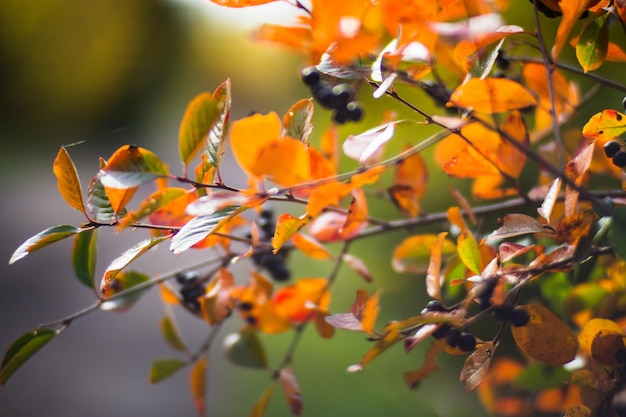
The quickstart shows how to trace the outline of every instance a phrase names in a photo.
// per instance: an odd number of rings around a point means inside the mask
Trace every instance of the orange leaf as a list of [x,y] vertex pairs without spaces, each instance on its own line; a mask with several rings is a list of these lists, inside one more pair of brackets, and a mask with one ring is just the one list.
[[380,309],[379,304],[380,290],[377,290],[365,303],[362,312],[361,324],[363,331],[370,335],[374,335],[375,331],[375,325]]
[[441,274],[442,250],[445,239],[448,233],[446,232],[442,232],[438,235],[436,244],[431,247],[430,254],[430,259],[426,275],[426,288],[429,296],[434,299],[441,300],[441,284],[442,278]]
[[307,204],[306,211],[310,216],[315,217],[325,209],[326,207],[336,205],[338,204],[340,199],[348,195],[354,187],[350,184],[341,183],[336,181],[329,182],[319,185],[312,189]]
[[427,168],[421,156],[417,153],[401,161],[397,166],[393,181],[393,185],[388,189],[388,193],[397,207],[406,215],[410,217],[416,217],[419,213],[419,204],[425,192],[427,181]]
[[208,362],[205,356],[196,362],[191,369],[189,383],[191,392],[196,409],[200,415],[204,415],[205,406],[206,388],[207,368]]
[[128,188],[124,189],[104,187],[105,191],[113,209],[116,216],[123,210],[136,192],[139,187]]
[[423,364],[421,367],[415,370],[405,372],[403,376],[405,382],[409,387],[411,389],[416,389],[422,380],[440,368],[436,361],[436,357],[441,351],[445,344],[445,339],[440,339],[433,343],[426,353]]
[[179,298],[177,294],[170,288],[166,285],[162,283],[159,286],[161,290],[161,298],[165,303],[170,304],[180,304]]
[[318,216],[311,224],[309,228],[309,233],[317,240],[321,242],[335,242],[350,238],[356,235],[365,225],[365,223],[359,223],[358,227],[355,227],[350,231],[351,235],[344,236],[342,232],[347,220],[347,214],[334,211],[328,211]]
[[556,36],[555,41],[551,54],[554,61],[558,59],[563,47],[566,43],[570,33],[580,16],[588,7],[590,1],[572,0],[559,0],[559,6],[563,14],[563,16],[559,25]]
[[268,404],[273,394],[274,390],[274,385],[270,385],[266,390],[261,397],[254,406],[250,413],[250,417],[263,417]]
[[53,171],[57,179],[58,189],[61,195],[70,206],[84,213],[85,213],[85,209],[79,177],[74,164],[65,147],[61,147],[55,159],[53,166]]
[[256,114],[232,123],[230,143],[234,156],[241,168],[249,175],[253,175],[254,170],[260,150],[277,140],[281,138],[282,122],[277,114],[272,112],[266,115]]
[[456,106],[466,108],[473,108],[474,111],[485,113],[498,113],[510,110],[523,108],[536,105],[538,100],[525,88],[517,82],[506,78],[472,78],[460,86],[453,92],[447,105],[448,107]]
[[585,137],[592,138],[597,138],[601,137],[606,138],[614,138],[626,132],[626,115],[613,110],[608,109],[592,116],[583,128],[582,133]]
[[295,247],[306,255],[314,259],[319,260],[328,259],[332,257],[332,256],[324,246],[311,237],[298,233],[293,236],[293,243]]
[[229,315],[233,308],[233,304],[230,296],[231,290],[234,286],[234,278],[230,272],[225,268],[221,268],[218,272],[216,277],[213,278],[207,286],[205,295],[199,299],[203,317],[209,325],[214,325],[220,322]]
[[295,283],[281,288],[272,296],[272,302],[276,316],[285,321],[294,324],[300,324],[306,321],[313,319],[315,311],[326,311],[330,301],[330,294],[327,289],[328,280],[321,278],[301,278]]
[[266,176],[275,183],[284,186],[296,185],[310,180],[310,158],[305,144],[296,139],[288,137],[284,137],[259,148],[256,157],[256,161],[251,168],[252,174],[258,177]]
[[358,365],[361,368],[373,360],[390,347],[406,337],[399,331],[401,330],[397,321],[392,321],[385,326],[381,331],[382,336],[376,341],[375,345],[366,352],[361,359]]
[[264,4],[279,0],[209,0],[221,6],[236,8],[246,7]]
[[286,213],[279,215],[276,221],[276,226],[272,242],[273,252],[277,253],[286,241],[287,241],[297,233],[300,229],[311,221],[312,217],[306,214],[298,218]]
[[466,381],[465,391],[467,392],[473,390],[480,384],[487,373],[496,346],[491,342],[487,342],[478,347],[475,351],[470,354],[466,360],[461,372],[460,379],[462,381]]
[[275,42],[287,47],[297,50],[299,52],[310,48],[312,43],[311,36],[311,32],[309,28],[299,27],[289,27],[271,24],[264,24],[254,30],[252,34],[253,40],[262,41]]
[[348,213],[345,219],[345,222],[341,229],[340,234],[343,239],[348,239],[356,235],[366,224],[368,212],[367,200],[363,191],[362,188],[355,188],[352,192],[353,199],[350,205]]

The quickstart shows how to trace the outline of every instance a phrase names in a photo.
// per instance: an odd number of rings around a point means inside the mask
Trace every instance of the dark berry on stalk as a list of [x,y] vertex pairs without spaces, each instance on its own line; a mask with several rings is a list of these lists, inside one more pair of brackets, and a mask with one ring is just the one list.
[[501,305],[498,305],[494,307],[493,312],[493,316],[496,320],[503,321],[508,321],[511,319],[511,315],[513,308],[510,304],[505,304]]
[[448,311],[446,307],[438,300],[430,300],[421,312],[421,314],[424,314],[428,312],[435,311]]
[[626,364],[626,348],[621,348],[616,351],[615,356],[616,361],[617,361],[622,364]]
[[316,84],[312,89],[312,93],[315,98],[323,107],[328,108],[332,108],[334,100],[334,95],[332,91],[332,88],[326,85],[322,84]]
[[619,167],[625,167],[626,165],[626,152],[619,150],[621,151],[617,151],[612,157],[612,160],[613,164]]
[[459,346],[461,339],[462,334],[461,331],[456,328],[451,328],[453,329],[450,329],[446,337],[446,341],[449,346],[453,348]]
[[320,74],[315,67],[311,66],[313,67],[308,67],[303,70],[301,76],[302,74],[302,79],[305,84],[311,87],[315,86],[319,83],[321,78]]
[[452,328],[449,323],[442,323],[432,334],[432,336],[436,339],[440,339],[447,336],[447,335],[451,329]]
[[363,117],[364,113],[363,107],[359,104],[361,103],[356,102],[352,101],[354,102],[349,102],[346,107],[348,120],[355,122],[356,122],[360,121]]
[[347,109],[336,109],[333,113],[332,118],[335,123],[340,124],[344,124],[348,119],[348,114],[346,110]]
[[467,332],[462,332],[460,336],[458,344],[459,349],[465,352],[471,352],[475,350],[476,346],[476,339],[472,334]]
[[254,307],[252,303],[248,302],[240,302],[237,307],[242,311],[251,311],[253,308]]
[[525,325],[529,322],[529,317],[528,313],[525,309],[518,307],[517,307],[512,310],[510,320],[512,325],[516,327],[520,327]]
[[616,141],[610,141],[605,143],[604,147],[603,147],[605,155],[609,158],[613,157],[617,152],[621,150],[621,148],[620,144]]
[[351,94],[351,90],[349,85],[345,84],[339,84],[332,87],[332,92],[334,96],[334,108],[338,109],[344,107],[348,104]]

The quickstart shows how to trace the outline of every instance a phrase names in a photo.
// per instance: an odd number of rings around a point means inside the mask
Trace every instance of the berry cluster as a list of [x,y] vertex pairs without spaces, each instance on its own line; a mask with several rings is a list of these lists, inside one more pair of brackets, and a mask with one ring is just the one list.
[[[255,249],[251,257],[254,264],[266,270],[275,281],[281,282],[286,281],[290,278],[291,274],[285,263],[288,253],[288,249],[284,248],[276,254],[273,253],[271,247],[263,246]],[[268,209],[264,209],[260,214],[259,226],[262,234],[260,238],[261,242],[271,242],[274,232],[276,226],[273,217],[273,212]]]
[[620,143],[614,140],[605,143],[604,148],[605,155],[609,158],[611,158],[613,164],[621,168],[626,167],[626,152],[623,151]]
[[519,327],[523,326],[527,324],[529,320],[529,316],[527,311],[520,307],[514,307],[509,304],[502,304],[494,307],[493,312],[493,317],[498,320],[503,321],[510,321],[511,325],[515,327]]
[[204,282],[193,272],[180,272],[175,275],[176,280],[180,286],[179,292],[182,298],[183,304],[189,309],[194,312],[200,312],[201,308],[200,303],[198,299],[204,295],[206,291]]
[[[461,351],[468,352],[474,351],[476,347],[476,337],[467,331],[462,331],[457,328],[452,326],[448,323],[443,323],[433,332],[432,336],[436,339],[446,338],[446,343],[453,348],[458,347]],[[420,314],[424,314],[428,312],[437,312],[435,311],[443,312],[450,311],[439,300],[430,300]]]
[[362,119],[364,111],[361,105],[357,102],[352,100],[352,91],[350,85],[346,84],[339,84],[331,86],[323,82],[319,71],[314,67],[307,67],[302,72],[302,80],[311,90],[312,94],[319,104],[324,107],[333,111],[333,119],[337,124],[342,124],[348,121],[358,122]]

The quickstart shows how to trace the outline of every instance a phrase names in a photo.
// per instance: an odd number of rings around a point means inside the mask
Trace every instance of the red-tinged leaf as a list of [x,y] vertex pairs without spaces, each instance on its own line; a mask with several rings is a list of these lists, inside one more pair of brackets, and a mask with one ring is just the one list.
[[626,62],[626,54],[619,45],[609,41],[608,48],[606,57],[606,61],[613,62]]
[[460,378],[460,382],[466,381],[465,392],[472,391],[480,384],[487,373],[494,352],[496,347],[492,342],[487,342],[482,344],[473,352],[468,356],[461,371]]
[[415,154],[405,159],[397,166],[393,181],[393,185],[387,190],[394,204],[408,217],[416,217],[419,213],[420,208],[419,204],[425,192],[427,181],[427,169],[422,157],[416,152]]
[[547,232],[547,230],[540,221],[527,215],[526,214],[506,214],[502,222],[502,226],[495,230],[487,237],[487,241],[509,238],[526,234]]
[[275,385],[271,384],[254,406],[251,411],[249,417],[263,417],[265,413],[266,409],[273,394]]
[[225,268],[221,268],[216,275],[207,286],[205,295],[199,299],[202,315],[209,325],[216,325],[229,315],[233,308],[232,300],[230,296],[232,288],[234,287],[234,278],[230,272]]
[[197,361],[193,366],[190,373],[189,380],[190,389],[196,410],[201,415],[205,415],[205,407],[206,389],[208,360],[205,356]]
[[72,253],[72,262],[75,274],[81,282],[91,289],[93,289],[95,284],[95,273],[97,256],[98,238],[98,229],[88,230],[75,235]]
[[280,319],[291,324],[298,325],[313,318],[315,312],[327,313],[330,300],[330,293],[328,290],[328,281],[323,278],[301,278],[293,284],[285,286],[276,291],[271,300],[275,315]]
[[533,359],[541,362],[553,365],[562,365],[574,359],[578,350],[578,341],[568,326],[562,321],[549,309],[540,305],[531,304],[516,307],[522,308],[528,313],[529,319],[528,324],[521,326],[512,326],[511,331],[517,344],[523,352]]
[[287,213],[284,213],[279,216],[276,221],[276,226],[272,242],[273,252],[277,253],[283,245],[286,242],[299,232],[298,231],[312,220],[312,217],[306,214],[300,217],[295,217]]
[[376,341],[375,345],[366,352],[361,359],[358,365],[362,368],[377,357],[382,353],[405,337],[400,331],[400,328],[397,321],[392,321],[385,326],[380,332],[382,336]]
[[227,7],[238,8],[259,5],[273,2],[279,0],[209,0],[216,4]]
[[149,382],[153,384],[161,381],[169,377],[185,366],[187,365],[187,361],[182,360],[178,358],[169,357],[165,358],[160,358],[153,361],[151,365],[149,378]]
[[310,225],[308,230],[312,237],[313,237],[320,242],[326,243],[331,242],[336,242],[349,239],[357,235],[366,225],[366,223],[361,223],[356,225],[350,230],[350,234],[344,234],[343,232],[348,216],[347,214],[334,211],[327,211],[318,216]]
[[373,278],[370,272],[365,264],[362,260],[351,254],[344,254],[342,257],[343,262],[345,263],[353,270],[362,277],[365,282],[372,282]]
[[154,213],[176,199],[184,195],[188,191],[182,188],[169,187],[155,192],[141,202],[139,207],[135,212],[130,212],[119,221],[118,230],[124,228],[125,228]]
[[[420,273],[426,271],[429,264],[431,247],[437,244],[439,239],[438,235],[432,234],[425,234],[423,235],[418,235],[407,238],[399,245],[395,248],[392,259],[392,265],[395,271],[405,273]],[[444,256],[455,253],[456,247],[450,240],[444,240],[441,253]]]
[[46,328],[42,328],[25,333],[11,344],[4,356],[0,368],[0,385],[4,385],[13,374],[27,361],[53,338],[59,334],[62,330],[55,330]]
[[525,88],[518,82],[505,78],[472,78],[457,88],[451,96],[448,105],[469,108],[482,113],[499,113],[536,105],[538,100]]
[[147,275],[136,271],[130,270],[128,271],[122,271],[117,274],[110,280],[110,284],[103,292],[103,298],[107,300],[100,305],[100,309],[104,311],[112,311],[125,312],[135,304],[138,300],[149,288],[143,287],[138,290],[131,291],[127,294],[119,297],[113,297],[119,294],[123,293],[132,288],[148,282],[151,278]]
[[313,128],[313,123],[312,121],[314,108],[312,99],[302,99],[292,106],[283,117],[283,126],[284,128],[283,135],[297,139],[308,145],[309,141],[309,137]]
[[293,243],[296,248],[303,253],[313,259],[319,260],[330,259],[332,256],[330,252],[320,243],[313,238],[309,236],[305,235],[301,233],[296,233],[293,237]]
[[240,366],[259,369],[265,369],[268,365],[267,357],[263,346],[257,332],[248,328],[244,328],[239,333],[232,333],[225,338],[223,344],[223,348],[228,359],[233,363]]
[[587,137],[592,138],[600,137],[607,138],[613,138],[618,136],[625,132],[626,132],[626,115],[613,110],[608,109],[593,115],[583,127],[582,134]]
[[128,203],[137,191],[138,187],[126,188],[125,189],[106,187],[105,185],[104,190],[113,210],[115,216],[118,217],[121,213],[125,212],[125,208]]
[[362,165],[374,165],[382,159],[384,146],[395,135],[395,130],[396,122],[393,122],[367,130],[361,134],[348,136],[342,145],[344,153],[348,157],[357,161]]
[[160,323],[161,331],[165,339],[171,347],[179,351],[184,352],[188,352],[187,346],[182,337],[182,335],[178,326],[172,315],[167,315],[162,318]]
[[58,189],[61,195],[70,206],[75,209],[85,213],[82,191],[78,174],[75,166],[70,156],[65,147],[61,147],[55,159],[53,166],[53,171],[57,179],[58,184]]
[[[588,171],[593,157],[594,147],[594,140],[587,140],[582,143],[574,156],[567,164],[565,168],[565,173],[577,186],[584,186],[588,178]],[[566,186],[564,206],[564,212],[567,217],[572,216],[577,212],[577,208],[579,193],[576,189],[570,186]]]
[[208,163],[219,170],[221,159],[225,150],[225,144],[226,134],[229,127],[231,103],[231,84],[230,79],[226,79],[214,92],[212,98],[217,105],[217,116],[208,132],[208,139],[205,146],[205,155]]
[[576,45],[576,56],[585,73],[600,68],[604,62],[608,51],[609,33],[608,17],[611,13],[604,13],[599,16],[591,20],[583,29]]
[[100,182],[106,187],[121,189],[132,188],[159,178],[167,177],[169,174],[168,170],[164,163],[153,153],[143,148],[132,145],[125,145],[120,148],[110,157],[105,166],[101,171]]
[[563,47],[567,42],[569,35],[575,24],[583,12],[588,8],[588,1],[572,0],[560,0],[558,4],[563,14],[561,21],[558,28],[551,54],[554,61],[557,61]]
[[440,232],[436,244],[431,247],[429,265],[426,274],[426,288],[429,296],[434,299],[441,300],[441,292],[442,276],[441,272],[442,254],[442,248],[446,237],[448,233],[446,232]]
[[211,93],[206,92],[197,96],[188,104],[180,125],[179,136],[179,156],[184,165],[187,166],[203,147],[208,138],[209,131],[219,118],[219,110],[217,101],[214,100]]
[[300,387],[293,371],[291,368],[282,368],[279,373],[278,379],[288,405],[292,414],[297,415],[301,415],[303,408],[303,401]]
[[75,235],[90,229],[82,229],[78,227],[70,225],[59,225],[47,229],[30,238],[17,248],[12,255],[8,264],[12,264],[20,260],[29,254],[53,243],[71,236]]
[[509,261],[518,256],[533,250],[535,246],[533,245],[526,246],[510,242],[502,242],[498,247],[498,255],[501,262],[505,262]]
[[544,218],[550,225],[552,211],[557,201],[560,192],[561,184],[561,180],[559,176],[552,181],[541,205],[537,210],[538,214]]
[[187,250],[207,237],[218,231],[218,230],[247,209],[247,207],[231,206],[218,211],[213,214],[204,216],[203,215],[194,217],[181,228],[172,239],[170,246],[170,250],[175,254],[179,254]]
[[442,350],[445,344],[445,339],[441,339],[436,341],[435,341],[427,351],[424,360],[423,365],[419,368],[415,370],[405,372],[403,376],[405,382],[410,389],[414,390],[418,387],[422,380],[440,368],[436,361],[436,357]]
[[166,239],[165,237],[155,237],[146,239],[138,243],[111,262],[105,271],[101,284],[100,289],[103,294],[110,285],[115,276],[119,273],[131,263],[152,248]]

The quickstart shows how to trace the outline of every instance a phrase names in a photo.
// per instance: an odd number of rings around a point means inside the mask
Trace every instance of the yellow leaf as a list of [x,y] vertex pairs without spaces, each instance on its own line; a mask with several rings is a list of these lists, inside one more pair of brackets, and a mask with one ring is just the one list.
[[608,109],[593,115],[583,127],[582,133],[585,137],[594,138],[614,138],[626,132],[626,115],[613,110]]
[[265,411],[274,391],[274,385],[272,384],[266,390],[261,397],[254,406],[250,413],[249,417],[263,417]]
[[457,106],[465,108],[471,108],[478,112],[491,114],[496,113],[533,106],[537,104],[536,98],[524,87],[519,82],[504,78],[472,78],[457,88],[453,93],[447,106]]
[[404,339],[404,335],[400,331],[399,323],[396,321],[392,321],[383,328],[381,332],[382,336],[376,341],[375,345],[366,352],[360,360],[359,365],[361,368],[380,355],[380,354],[399,341]]
[[300,184],[310,180],[311,173],[310,162],[310,158],[305,144],[295,138],[285,137],[274,141],[258,149],[256,156],[256,161],[251,168],[252,173],[258,177],[266,176],[271,180],[279,185],[286,186]]
[[624,343],[622,338],[623,330],[618,324],[611,320],[599,318],[595,318],[588,321],[583,327],[578,336],[579,345],[583,351],[604,365],[611,366],[619,365],[615,359],[615,354],[617,350],[624,347]]
[[277,253],[286,241],[296,234],[300,229],[311,221],[312,217],[306,214],[298,218],[286,213],[279,215],[276,221],[276,226],[273,239],[272,240],[273,252]]
[[374,335],[375,329],[376,320],[378,316],[380,309],[379,304],[380,290],[377,290],[372,296],[368,298],[363,307],[361,320],[361,324],[362,330],[370,335]]
[[[392,263],[393,268],[398,272],[411,273],[418,273],[426,271],[428,267],[430,256],[430,251],[432,246],[436,245],[439,239],[438,235],[432,234],[426,234],[422,235],[418,235],[407,238],[399,245],[395,249],[393,254]],[[444,240],[442,248],[442,255],[450,255],[456,251],[455,244],[448,240]]]
[[165,303],[170,304],[180,304],[178,295],[175,294],[173,290],[163,283],[159,285],[159,286],[161,290],[161,298]]
[[272,112],[266,115],[256,114],[246,118],[233,122],[231,126],[231,131],[230,144],[235,158],[242,169],[249,175],[253,175],[255,164],[256,166],[259,151],[281,137],[282,122],[278,115]]
[[512,326],[511,331],[518,346],[529,356],[538,361],[553,365],[561,365],[573,360],[576,355],[578,348],[578,343],[570,328],[545,306],[530,304],[517,307],[522,308],[528,313],[529,319],[528,324],[521,326]]
[[55,159],[53,166],[53,171],[57,179],[58,189],[61,195],[70,206],[84,213],[85,213],[85,210],[80,182],[75,166],[65,147],[61,147]]
[[559,25],[556,36],[555,41],[551,54],[554,61],[558,59],[563,47],[566,43],[570,33],[580,16],[588,7],[589,1],[579,0],[559,0],[559,6],[563,14],[563,16]]

